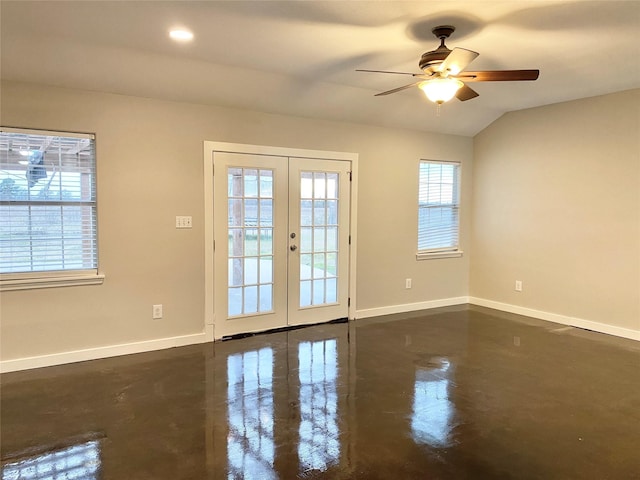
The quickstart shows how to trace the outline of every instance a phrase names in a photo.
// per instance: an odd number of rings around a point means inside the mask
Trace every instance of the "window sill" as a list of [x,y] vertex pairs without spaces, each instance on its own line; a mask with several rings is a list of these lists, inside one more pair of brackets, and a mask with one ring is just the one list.
[[420,252],[416,253],[416,260],[428,260],[435,259],[452,258],[463,257],[463,251],[459,250],[454,251],[429,252]]
[[100,274],[92,273],[90,274],[66,275],[23,278],[0,278],[0,291],[24,290],[33,289],[62,287],[88,285],[99,285],[104,282],[105,274]]

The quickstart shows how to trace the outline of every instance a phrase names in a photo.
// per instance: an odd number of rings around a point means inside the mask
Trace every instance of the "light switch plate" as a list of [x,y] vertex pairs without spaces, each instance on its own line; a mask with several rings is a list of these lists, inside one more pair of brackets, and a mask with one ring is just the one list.
[[192,217],[190,216],[176,216],[176,229],[192,228]]

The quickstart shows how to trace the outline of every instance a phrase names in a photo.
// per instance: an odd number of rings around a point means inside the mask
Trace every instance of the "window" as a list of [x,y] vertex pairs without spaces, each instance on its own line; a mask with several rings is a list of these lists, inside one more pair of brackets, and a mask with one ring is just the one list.
[[7,128],[0,127],[0,288],[5,289],[16,289],[101,282],[102,278],[97,271],[96,170],[94,135]]
[[420,161],[419,172],[418,229],[418,259],[450,257],[463,255],[459,248],[459,188],[460,164],[453,162],[431,161]]

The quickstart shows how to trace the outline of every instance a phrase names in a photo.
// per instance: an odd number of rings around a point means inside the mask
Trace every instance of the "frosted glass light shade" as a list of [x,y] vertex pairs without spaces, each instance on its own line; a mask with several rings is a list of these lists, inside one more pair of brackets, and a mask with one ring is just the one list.
[[451,78],[435,78],[437,79],[428,80],[419,84],[419,88],[423,90],[428,99],[434,103],[441,104],[452,99],[456,93],[463,85],[461,81]]

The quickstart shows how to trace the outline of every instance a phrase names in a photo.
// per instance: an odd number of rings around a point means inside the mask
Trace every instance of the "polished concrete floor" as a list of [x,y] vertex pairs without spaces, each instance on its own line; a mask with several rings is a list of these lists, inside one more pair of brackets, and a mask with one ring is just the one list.
[[235,340],[2,375],[1,404],[2,479],[297,479],[640,479],[640,343],[476,307],[459,307],[314,327]]

